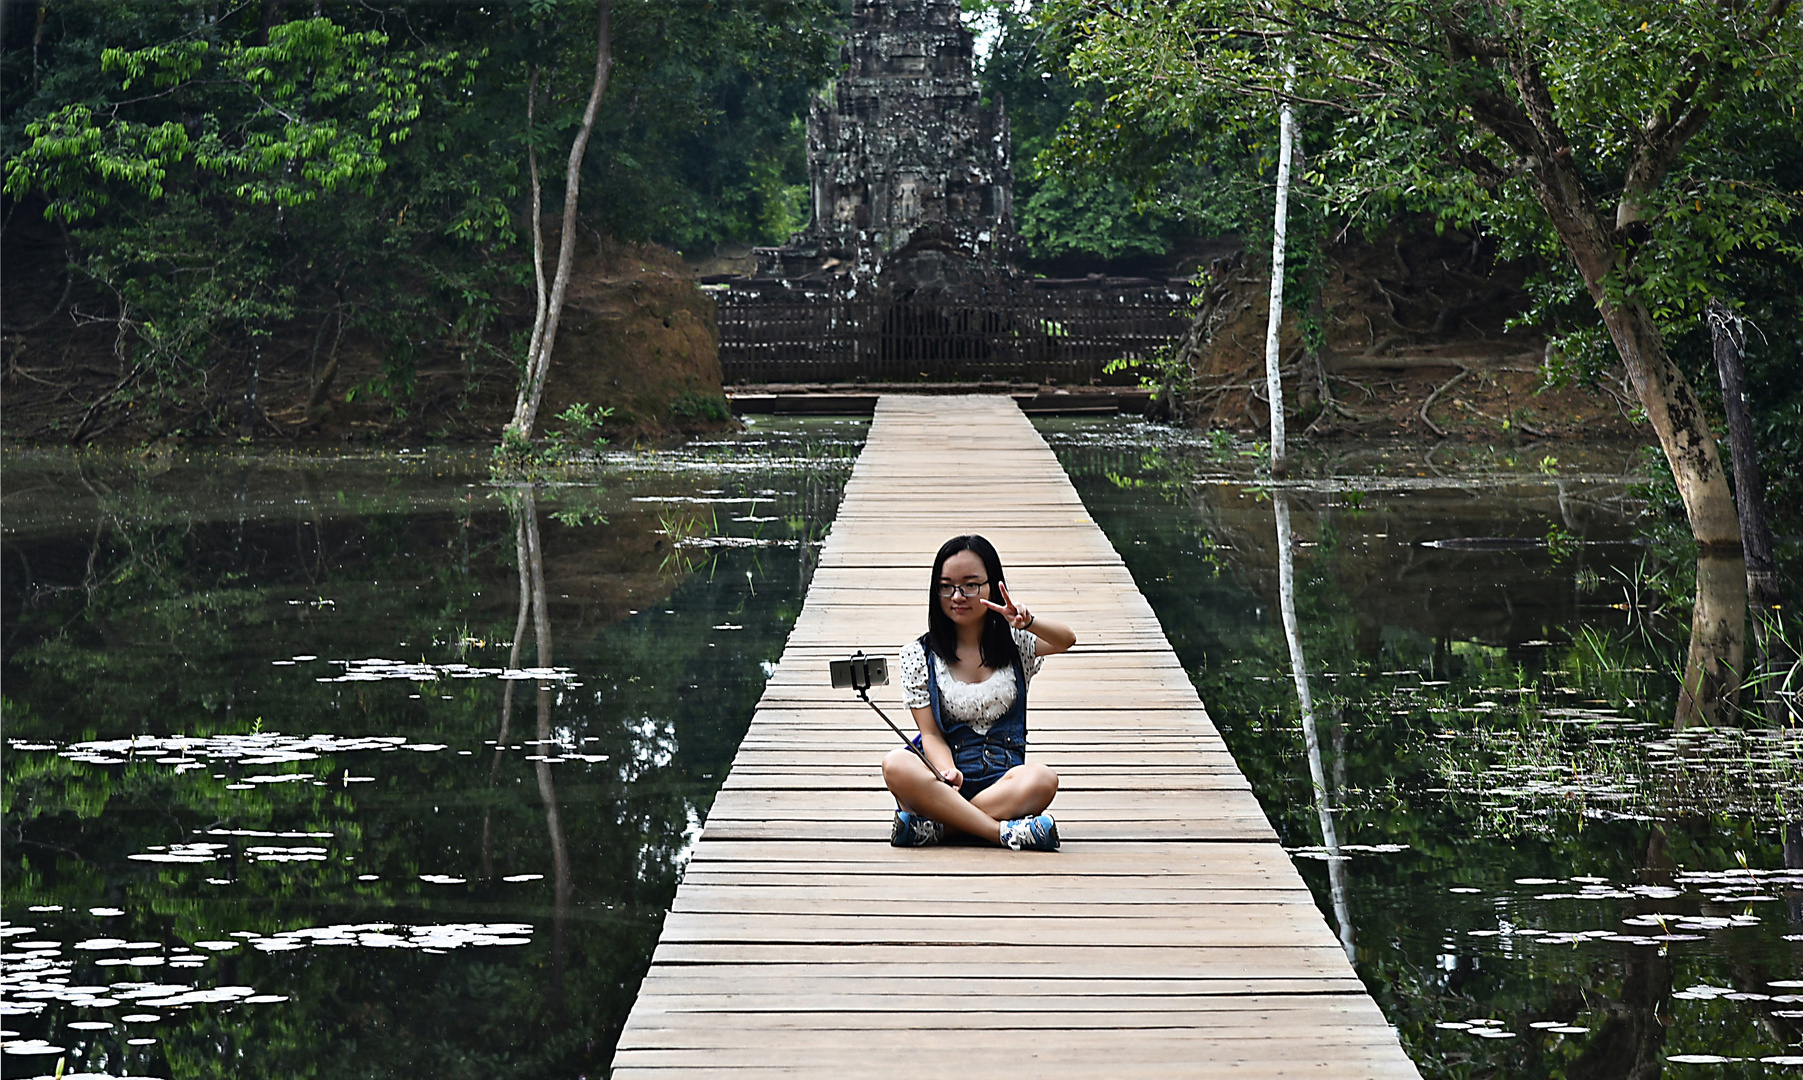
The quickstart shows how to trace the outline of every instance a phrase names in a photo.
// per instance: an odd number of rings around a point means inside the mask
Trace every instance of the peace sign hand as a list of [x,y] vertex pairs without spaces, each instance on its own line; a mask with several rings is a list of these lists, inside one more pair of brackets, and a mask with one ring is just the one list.
[[999,590],[1006,605],[999,605],[986,599],[980,601],[990,609],[1003,615],[1014,629],[1021,630],[1027,629],[1034,622],[1034,616],[1025,606],[1016,602],[1010,597],[1005,583],[999,583]]

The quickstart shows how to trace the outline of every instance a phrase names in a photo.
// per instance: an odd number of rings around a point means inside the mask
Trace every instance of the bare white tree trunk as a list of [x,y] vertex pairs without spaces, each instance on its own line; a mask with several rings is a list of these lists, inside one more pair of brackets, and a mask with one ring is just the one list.
[[[573,260],[581,167],[611,72],[610,21],[611,0],[598,0],[597,53],[594,80],[580,127],[571,147],[566,175],[566,188],[558,263],[544,311],[542,333],[535,333],[535,346],[528,356],[525,374],[509,430],[522,439],[530,439],[542,397]],[[535,176],[534,193],[535,253],[540,250],[536,227],[539,210]],[[529,164],[536,161],[529,148]]]
[[1270,451],[1273,474],[1281,475],[1285,469],[1286,445],[1279,344],[1283,309],[1284,276],[1287,209],[1293,147],[1293,110],[1289,98],[1294,83],[1295,65],[1293,60],[1286,64],[1284,96],[1280,109],[1280,140],[1275,208],[1269,311],[1265,356],[1270,419]]

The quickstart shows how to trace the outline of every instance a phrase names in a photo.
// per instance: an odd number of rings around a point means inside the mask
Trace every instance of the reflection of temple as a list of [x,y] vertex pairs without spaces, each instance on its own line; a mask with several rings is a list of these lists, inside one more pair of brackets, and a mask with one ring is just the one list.
[[984,106],[972,66],[973,37],[961,24],[959,0],[856,0],[853,22],[840,56],[846,68],[829,97],[815,98],[808,123],[812,222],[783,247],[759,250],[761,273],[784,279],[839,277],[865,285],[887,271],[920,286],[986,276],[1012,262],[1015,242],[1011,209],[1011,147],[1002,105]]
[[[781,247],[755,249],[759,271],[750,277],[703,278],[716,292],[721,363],[728,382],[841,380],[902,381],[1045,380],[1084,384],[1100,379],[1109,360],[1149,358],[1164,351],[1187,325],[1187,283],[1099,277],[1059,282],[1034,278],[1017,270],[1009,130],[1001,103],[983,104],[973,65],[973,37],[961,24],[959,0],[854,0],[852,21],[841,55],[843,71],[828,95],[815,99],[808,121],[811,223]],[[1135,374],[1118,370],[1112,377],[1132,384]]]

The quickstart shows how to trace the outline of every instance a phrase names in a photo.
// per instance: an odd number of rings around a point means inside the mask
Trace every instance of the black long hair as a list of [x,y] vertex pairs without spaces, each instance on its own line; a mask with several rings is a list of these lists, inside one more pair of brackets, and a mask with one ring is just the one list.
[[[956,626],[940,607],[939,586],[944,564],[949,557],[964,550],[974,552],[984,564],[991,590],[987,598],[999,603],[1004,575],[999,556],[992,544],[980,535],[971,534],[953,537],[942,545],[935,558],[930,579],[927,639],[934,653],[950,665],[956,663],[958,642]],[[1020,656],[1008,623],[1001,613],[985,608],[986,618],[980,640],[981,664],[993,670],[1011,666]]]

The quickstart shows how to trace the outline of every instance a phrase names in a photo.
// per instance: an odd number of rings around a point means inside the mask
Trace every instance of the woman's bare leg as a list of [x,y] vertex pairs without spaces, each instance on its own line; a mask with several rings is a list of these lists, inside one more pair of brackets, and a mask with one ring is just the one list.
[[1000,844],[1000,822],[933,776],[932,772],[913,752],[898,748],[886,756],[883,763],[885,784],[903,808],[991,843]]
[[999,821],[1033,816],[1042,813],[1050,806],[1057,792],[1059,780],[1055,772],[1042,764],[1027,763],[1011,769],[997,782],[970,801],[977,809]]

